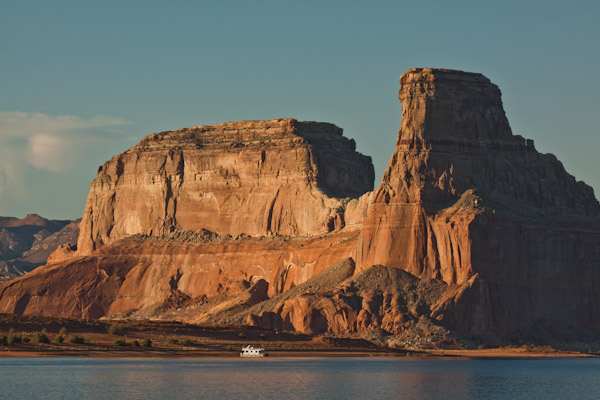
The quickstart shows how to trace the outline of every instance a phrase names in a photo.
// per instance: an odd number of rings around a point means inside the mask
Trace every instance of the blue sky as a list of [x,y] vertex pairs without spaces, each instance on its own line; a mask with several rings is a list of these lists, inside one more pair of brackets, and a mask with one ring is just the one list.
[[52,218],[80,218],[89,186],[100,164],[136,143],[146,134],[189,126],[239,120],[289,117],[335,123],[357,142],[358,151],[373,157],[378,181],[392,155],[402,111],[397,96],[399,76],[411,67],[443,67],[483,73],[502,89],[505,109],[514,133],[535,140],[538,151],[555,153],[571,174],[600,191],[600,138],[597,121],[600,87],[600,3],[593,1],[388,1],[88,1],[32,1],[4,2],[0,19],[0,214],[20,217],[33,212]]

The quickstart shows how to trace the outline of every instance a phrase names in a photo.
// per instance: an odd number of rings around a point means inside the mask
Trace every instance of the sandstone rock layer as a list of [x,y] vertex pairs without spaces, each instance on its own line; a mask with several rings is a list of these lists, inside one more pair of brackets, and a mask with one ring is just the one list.
[[210,299],[225,300],[239,295],[260,279],[269,283],[264,289],[264,294],[273,297],[307,280],[337,261],[352,256],[356,241],[356,233],[341,232],[314,238],[299,237],[295,238],[237,238],[187,232],[161,238],[139,235],[117,241],[98,250],[92,255],[64,257],[56,262],[36,269],[26,276],[17,278],[0,288],[0,310],[12,313],[85,318],[99,318],[104,316],[155,317],[169,313],[172,307],[180,309],[189,305],[190,309],[172,318],[198,321],[202,317],[198,308]]
[[600,331],[599,297],[600,269],[600,208],[591,187],[575,180],[554,156],[536,152],[532,141],[512,134],[501,105],[500,90],[482,75],[449,70],[413,69],[402,76],[399,96],[403,106],[402,123],[395,152],[384,175],[382,183],[375,192],[358,241],[357,256],[357,272],[374,264],[403,269],[420,278],[436,278],[454,286],[454,293],[432,316],[453,329],[474,334],[494,333],[505,337],[512,332],[529,331],[537,324],[570,325]]
[[331,124],[281,119],[269,121],[246,121],[188,128],[150,135],[133,148],[113,158],[99,169],[98,177],[92,182],[84,213],[78,245],[80,254],[86,254],[103,245],[132,234],[163,235],[176,230],[195,230],[204,229],[223,234],[260,236],[267,235],[311,235],[329,232],[344,227],[344,197],[355,198],[372,189],[374,177],[371,159],[356,152],[354,141],[343,137],[341,129]]
[[247,323],[267,328],[345,335],[382,331],[399,337],[416,331],[422,336],[448,331],[489,343],[537,340],[587,340],[600,334],[600,206],[591,188],[568,174],[555,156],[537,153],[532,140],[513,135],[503,110],[499,88],[482,75],[442,69],[410,69],[401,78],[402,123],[395,150],[378,189],[369,193],[374,177],[369,159],[355,152],[353,144],[333,125],[286,120],[250,121],[184,129],[152,135],[102,166],[90,189],[77,251],[66,246],[56,251],[49,264],[0,287],[0,310],[7,312],[96,318],[101,317],[161,318],[210,323]]

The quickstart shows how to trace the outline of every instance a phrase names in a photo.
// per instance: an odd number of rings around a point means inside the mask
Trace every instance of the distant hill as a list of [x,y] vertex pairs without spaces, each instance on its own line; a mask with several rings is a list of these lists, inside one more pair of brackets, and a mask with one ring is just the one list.
[[22,219],[11,217],[0,217],[0,281],[6,281],[30,271],[41,265],[45,264],[48,257],[55,249],[64,244],[77,242],[80,220],[49,220],[36,214],[30,214]]

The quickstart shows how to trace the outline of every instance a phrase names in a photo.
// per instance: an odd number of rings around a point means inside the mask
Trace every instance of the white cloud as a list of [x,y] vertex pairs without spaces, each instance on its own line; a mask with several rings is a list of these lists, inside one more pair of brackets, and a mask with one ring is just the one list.
[[44,169],[45,168],[59,173],[65,167],[65,154],[70,154],[68,152],[70,145],[65,139],[61,137],[43,134],[32,136],[29,141],[28,150],[29,160],[32,165],[40,169]]
[[76,165],[83,151],[100,143],[117,139],[122,136],[113,127],[126,125],[130,123],[124,119],[105,116],[98,116],[90,118],[85,118],[69,115],[61,115],[55,116],[41,113],[13,112],[0,112],[0,195],[7,190],[23,191],[24,170],[30,165],[38,169],[59,172],[72,168]]

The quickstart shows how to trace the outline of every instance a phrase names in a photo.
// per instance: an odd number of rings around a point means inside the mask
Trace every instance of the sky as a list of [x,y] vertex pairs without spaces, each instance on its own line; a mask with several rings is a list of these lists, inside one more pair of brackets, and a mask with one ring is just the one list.
[[440,67],[483,73],[502,90],[505,110],[514,133],[535,140],[538,151],[555,154],[570,174],[594,187],[597,198],[600,191],[600,139],[598,124],[600,75],[600,2],[594,1],[344,1],[123,1],[24,1],[1,2],[0,25],[0,215],[22,217],[33,212],[52,219],[76,219],[82,215],[89,186],[101,164],[130,147],[150,133],[229,121],[283,118],[330,122],[342,127],[346,136],[357,140],[357,150],[374,158],[377,186],[393,152],[401,118],[401,107],[397,98],[399,76],[412,67]]

